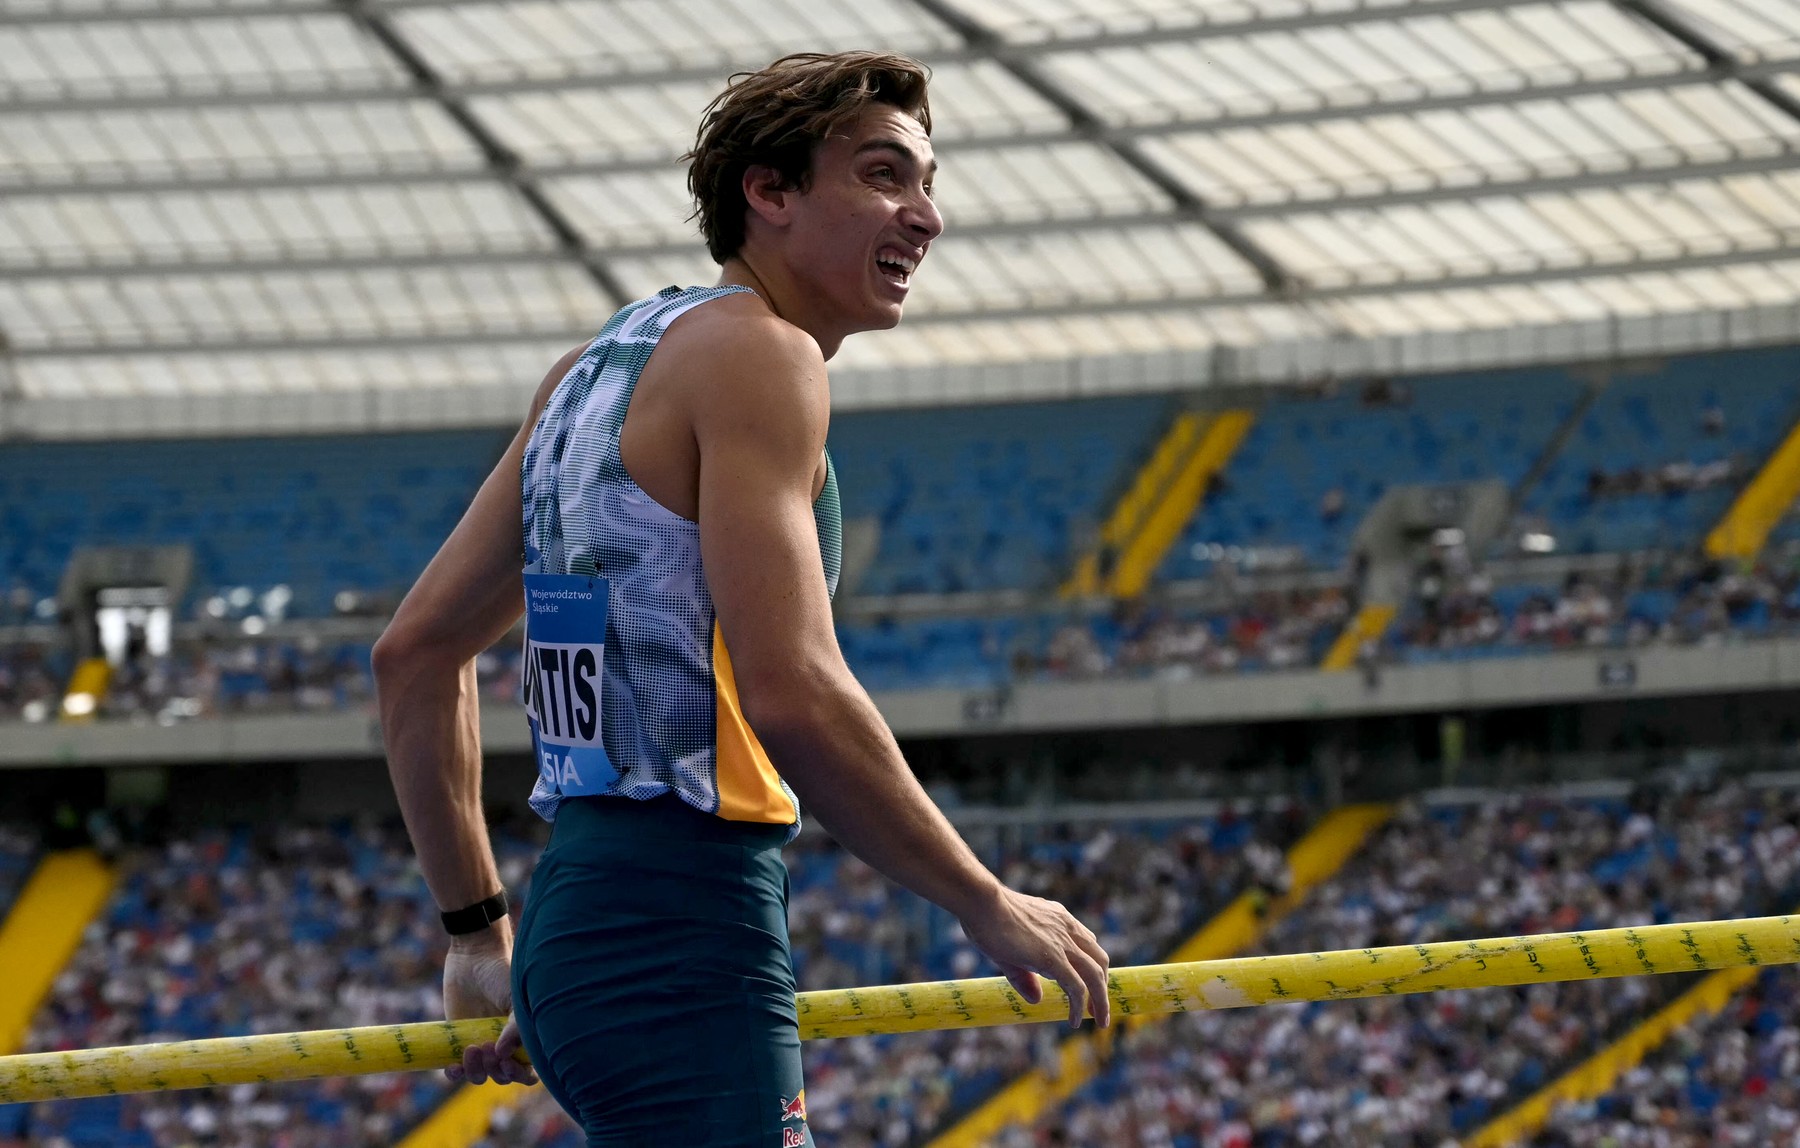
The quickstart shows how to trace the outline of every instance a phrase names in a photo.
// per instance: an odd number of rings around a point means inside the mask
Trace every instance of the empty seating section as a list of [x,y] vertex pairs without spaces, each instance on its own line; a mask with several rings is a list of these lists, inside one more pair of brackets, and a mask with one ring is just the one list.
[[[1204,577],[1212,564],[1194,548],[1210,545],[1298,549],[1309,566],[1335,569],[1347,560],[1356,526],[1386,491],[1396,485],[1497,479],[1516,487],[1581,400],[1582,385],[1563,372],[1537,371],[1439,378],[1314,398],[1276,398],[1257,408],[1255,424],[1225,471],[1222,484],[1209,495],[1162,565],[1163,579]],[[1328,496],[1342,504],[1327,514]]]
[[79,545],[186,543],[195,551],[194,593],[242,585],[259,592],[283,583],[294,592],[289,614],[303,616],[329,613],[333,594],[344,588],[402,592],[436,551],[507,444],[507,432],[486,430],[469,432],[94,443],[17,443],[0,450],[0,570],[44,596],[54,592],[72,550]]
[[[1561,550],[1586,553],[1693,547],[1724,514],[1737,490],[1752,476],[1800,415],[1800,350],[1780,349],[1670,360],[1653,373],[1617,377],[1604,388],[1523,504],[1526,511],[1548,520]],[[1720,468],[1710,479],[1699,470],[1710,464]]]
[[829,445],[839,472],[845,518],[872,517],[881,525],[879,554],[855,591],[866,594],[933,593],[1004,588],[1047,588],[1060,582],[1164,429],[1172,405],[1166,396],[838,414],[833,419]]

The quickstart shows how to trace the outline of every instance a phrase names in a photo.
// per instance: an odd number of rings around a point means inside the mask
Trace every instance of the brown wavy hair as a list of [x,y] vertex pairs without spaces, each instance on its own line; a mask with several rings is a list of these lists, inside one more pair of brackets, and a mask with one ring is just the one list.
[[744,244],[747,203],[742,187],[744,172],[752,165],[766,165],[778,171],[784,187],[803,188],[809,176],[814,149],[831,133],[850,122],[872,103],[889,104],[916,118],[929,134],[932,124],[927,95],[929,72],[922,64],[899,54],[858,51],[832,54],[802,53],[785,56],[759,71],[735,74],[704,112],[694,147],[684,158],[689,162],[688,186],[696,205],[694,213],[713,259],[722,264]]

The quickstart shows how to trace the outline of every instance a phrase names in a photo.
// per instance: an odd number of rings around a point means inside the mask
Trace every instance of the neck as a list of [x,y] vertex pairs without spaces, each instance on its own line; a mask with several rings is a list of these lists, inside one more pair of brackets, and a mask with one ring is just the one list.
[[846,336],[830,323],[814,293],[808,292],[778,261],[741,250],[724,263],[718,285],[747,286],[760,297],[777,316],[807,332],[818,345],[825,360],[830,361]]

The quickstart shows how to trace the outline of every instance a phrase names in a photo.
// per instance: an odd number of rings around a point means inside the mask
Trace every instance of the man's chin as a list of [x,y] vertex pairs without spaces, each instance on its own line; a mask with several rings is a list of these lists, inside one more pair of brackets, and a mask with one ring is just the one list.
[[869,321],[863,330],[870,331],[889,330],[898,326],[902,318],[904,304],[899,302],[890,302],[876,308]]

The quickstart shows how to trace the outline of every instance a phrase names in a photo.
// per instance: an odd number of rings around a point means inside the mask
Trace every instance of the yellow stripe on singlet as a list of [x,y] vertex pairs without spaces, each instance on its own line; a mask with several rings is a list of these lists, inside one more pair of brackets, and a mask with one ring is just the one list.
[[718,815],[726,820],[792,825],[798,812],[780,783],[779,775],[759,739],[743,715],[731,662],[721,631],[714,621],[712,659],[717,700],[715,753]]

